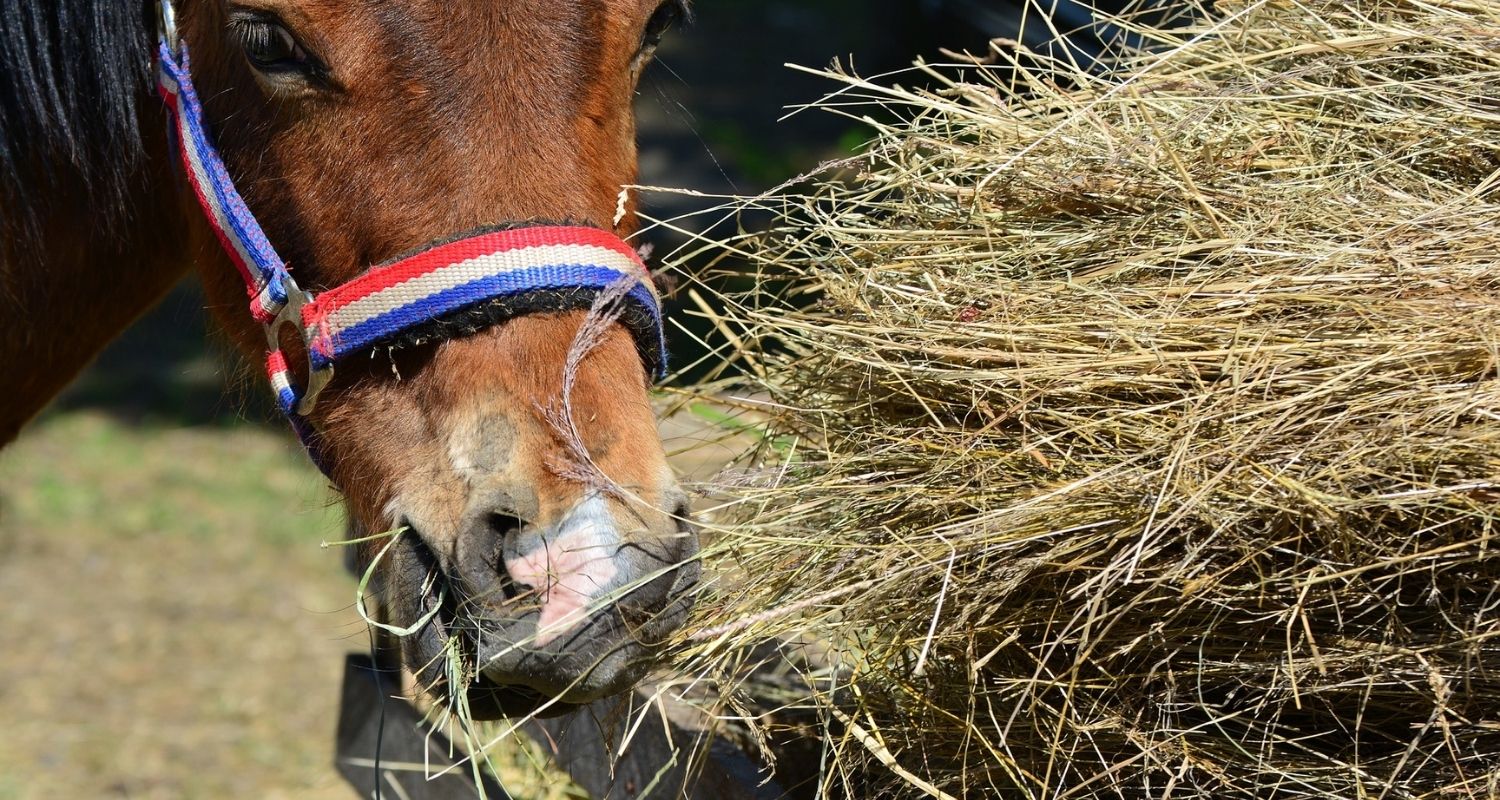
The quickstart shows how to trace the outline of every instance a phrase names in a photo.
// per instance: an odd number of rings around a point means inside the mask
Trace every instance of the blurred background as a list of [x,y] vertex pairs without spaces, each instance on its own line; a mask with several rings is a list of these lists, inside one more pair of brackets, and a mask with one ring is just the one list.
[[[0,798],[351,797],[330,767],[343,653],[366,647],[364,627],[351,609],[354,591],[340,553],[321,544],[342,537],[342,518],[334,499],[268,405],[259,386],[207,329],[197,289],[188,282],[124,336],[0,458],[0,630]],[[1034,50],[1087,65],[1129,37],[1115,26],[1093,24],[1088,7],[1063,0],[1030,7],[996,0],[698,0],[696,23],[671,35],[640,88],[641,183],[718,195],[758,193],[830,159],[856,152],[868,131],[851,120],[821,112],[787,113],[835,88],[828,81],[784,68],[784,62],[824,68],[835,60],[866,76],[903,69],[919,56],[942,61],[941,47],[983,55],[991,38],[1021,39]],[[653,192],[644,198],[645,213],[699,227],[694,214],[715,201]],[[566,795],[542,775],[519,775],[508,788],[518,797]],[[674,343],[678,364],[691,363],[701,351],[680,333]],[[675,433],[668,450],[692,445],[689,429]],[[663,234],[658,254],[676,244]]]

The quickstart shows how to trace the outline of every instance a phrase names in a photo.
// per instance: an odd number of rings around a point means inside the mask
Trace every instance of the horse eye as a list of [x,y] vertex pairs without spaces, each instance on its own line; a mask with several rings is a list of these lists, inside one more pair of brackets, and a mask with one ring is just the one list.
[[681,0],[665,0],[657,9],[648,21],[643,34],[641,51],[650,51],[658,45],[666,32],[681,21],[685,12],[685,7]]
[[307,53],[287,29],[278,23],[260,18],[242,18],[232,22],[233,28],[247,57],[256,68],[264,72],[284,72],[294,70],[305,70],[309,61]]

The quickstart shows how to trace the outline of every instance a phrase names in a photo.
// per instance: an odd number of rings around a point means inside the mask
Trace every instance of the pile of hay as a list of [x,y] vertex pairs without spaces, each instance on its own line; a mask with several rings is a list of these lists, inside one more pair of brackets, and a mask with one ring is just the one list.
[[797,708],[814,710],[825,748],[821,780],[830,796],[1496,798],[1500,791],[1500,4],[1487,0],[1351,0],[1347,2],[1219,2],[1197,27],[1145,33],[1157,45],[1110,81],[1055,66],[1060,75],[973,66],[926,70],[947,88],[929,94],[851,78],[823,105],[860,117],[862,102],[883,106],[869,153],[753,205],[777,215],[773,232],[729,245],[757,265],[757,290],[719,297],[714,315],[739,348],[765,429],[752,466],[728,484],[735,498],[719,538],[735,574],[703,600],[705,620],[687,644],[692,668],[737,690],[729,699],[747,709],[746,648],[767,642],[816,642],[821,656],[757,723],[771,732]]

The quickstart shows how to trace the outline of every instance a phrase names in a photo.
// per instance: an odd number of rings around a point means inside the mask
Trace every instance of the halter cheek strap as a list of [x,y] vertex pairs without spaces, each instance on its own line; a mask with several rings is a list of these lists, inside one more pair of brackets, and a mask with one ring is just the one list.
[[[469,318],[456,335],[520,314],[586,308],[599,292],[627,283],[623,321],[632,331],[649,372],[660,378],[667,360],[659,300],[648,271],[634,249],[613,234],[596,228],[569,226],[535,226],[488,232],[451,241],[369,271],[357,278],[315,296],[299,287],[238,192],[214,146],[191,77],[187,45],[177,40],[170,2],[164,1],[157,57],[157,87],[170,112],[174,139],[188,182],[220,242],[245,284],[251,316],[265,327],[268,343],[267,370],[277,402],[321,468],[316,432],[306,419],[338,361],[384,344],[454,335],[454,317]],[[297,386],[280,341],[287,328],[303,343],[307,357],[305,386]]]

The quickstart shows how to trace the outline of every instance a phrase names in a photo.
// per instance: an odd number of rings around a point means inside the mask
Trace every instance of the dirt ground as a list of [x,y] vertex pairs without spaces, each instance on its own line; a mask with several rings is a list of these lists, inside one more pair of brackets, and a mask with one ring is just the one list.
[[[352,608],[355,582],[344,573],[340,552],[321,545],[342,535],[342,515],[290,437],[262,426],[191,427],[135,426],[95,411],[57,413],[34,425],[0,462],[0,629],[7,632],[0,650],[0,800],[88,797],[153,798],[347,798],[352,796],[330,767],[343,655],[365,646],[365,628]],[[692,447],[701,434],[689,417],[665,424],[669,447],[692,454],[677,458],[683,471],[703,475],[722,449]],[[517,798],[554,794],[544,786],[556,780],[520,756],[502,753],[506,782]]]
[[43,420],[0,458],[0,627],[7,632],[0,661],[0,798],[145,798],[244,797],[349,798],[329,765],[343,652],[360,647],[364,628],[350,607],[354,585],[344,575],[338,554],[319,545],[340,533],[338,512],[326,508],[326,493],[289,441],[260,428],[133,430],[102,414],[72,413]]

